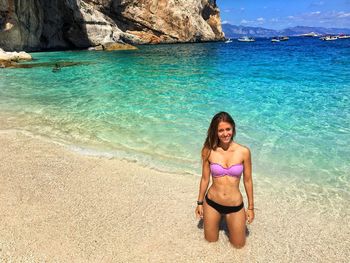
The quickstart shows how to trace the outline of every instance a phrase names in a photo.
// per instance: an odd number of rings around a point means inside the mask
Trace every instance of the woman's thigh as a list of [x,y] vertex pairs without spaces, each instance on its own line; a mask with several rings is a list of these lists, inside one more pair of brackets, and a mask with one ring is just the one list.
[[210,242],[213,242],[218,240],[219,232],[219,226],[221,218],[221,214],[217,212],[214,208],[210,206],[205,202],[204,203],[203,207],[204,211],[204,219],[203,217],[204,223],[204,231],[205,239]]
[[238,248],[242,248],[245,244],[246,238],[246,217],[244,208],[243,207],[240,211],[233,213],[227,214],[226,217],[226,221],[229,232],[229,238],[232,245]]

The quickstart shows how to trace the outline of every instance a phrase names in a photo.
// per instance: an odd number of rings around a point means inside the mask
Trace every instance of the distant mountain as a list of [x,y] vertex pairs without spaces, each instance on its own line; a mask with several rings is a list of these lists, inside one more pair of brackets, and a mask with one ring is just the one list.
[[281,35],[295,36],[312,32],[322,35],[331,34],[329,35],[342,34],[350,34],[350,29],[348,28],[331,28],[315,27],[297,26],[295,27],[287,28],[283,30],[279,31]]
[[243,36],[266,37],[270,37],[278,35],[277,31],[272,29],[268,29],[260,27],[252,27],[238,26],[225,23],[226,24],[222,24],[222,29],[225,34],[225,37],[230,38],[237,38]]
[[282,30],[278,30],[268,29],[260,27],[252,27],[238,26],[225,23],[226,24],[222,24],[222,28],[227,38],[237,38],[243,36],[263,37],[284,36],[298,36],[302,34],[311,33],[309,32],[314,32],[321,35],[330,34],[350,34],[350,28],[331,28],[315,27],[299,26],[288,28]]

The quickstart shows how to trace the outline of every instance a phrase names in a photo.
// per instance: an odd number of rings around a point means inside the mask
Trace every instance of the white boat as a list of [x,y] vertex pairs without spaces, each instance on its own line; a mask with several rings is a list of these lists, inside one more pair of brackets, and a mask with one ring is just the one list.
[[289,37],[287,36],[281,36],[283,37],[279,37],[280,42],[281,41],[285,41],[289,40]]
[[328,35],[330,36],[325,36],[320,38],[321,40],[328,41],[333,41],[338,39],[338,37],[336,36],[332,36]]
[[285,36],[280,36],[282,37],[273,37],[271,40],[271,42],[276,42],[285,41],[289,40],[289,37]]
[[311,33],[302,34],[299,36],[308,37],[317,37],[320,35],[314,32],[309,32]]
[[336,37],[339,39],[345,39],[350,38],[350,35],[347,35],[341,34]]
[[231,43],[232,41],[230,38],[226,40],[225,43]]
[[256,40],[252,37],[244,36],[239,38],[238,37],[238,41],[243,42],[253,42]]

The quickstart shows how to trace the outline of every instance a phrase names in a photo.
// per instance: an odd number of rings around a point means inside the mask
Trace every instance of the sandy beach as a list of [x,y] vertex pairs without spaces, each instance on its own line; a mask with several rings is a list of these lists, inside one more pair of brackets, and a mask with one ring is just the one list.
[[320,215],[313,208],[313,200],[307,204],[301,199],[297,202],[292,198],[280,197],[278,189],[268,189],[268,183],[259,183],[259,177],[255,178],[256,221],[248,227],[249,233],[246,246],[239,250],[232,248],[229,244],[223,225],[218,243],[207,243],[203,238],[203,228],[194,216],[199,177],[193,176],[161,173],[127,161],[82,155],[56,143],[18,131],[2,130],[0,134],[0,160],[0,262],[7,262],[346,262],[349,257],[349,239],[348,212],[344,211],[344,215],[327,215],[326,211]]

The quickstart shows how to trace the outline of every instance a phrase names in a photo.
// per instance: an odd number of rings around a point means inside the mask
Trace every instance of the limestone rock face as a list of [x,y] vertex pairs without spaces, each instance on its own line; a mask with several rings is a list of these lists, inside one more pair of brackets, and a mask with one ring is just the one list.
[[[138,36],[146,42],[152,43],[169,42],[192,42],[201,41],[220,40],[224,36],[222,32],[219,11],[216,5],[215,1],[181,0],[121,0],[119,1],[113,1],[113,12],[118,13],[125,23],[129,33]],[[150,37],[151,34],[155,37]]]
[[11,0],[0,0],[0,47],[1,47],[7,50],[17,50],[26,49],[30,50],[40,45],[40,39],[42,27],[43,11],[40,7],[40,0],[25,0],[21,1]]
[[125,42],[133,44],[190,42],[222,40],[224,36],[222,32],[219,11],[214,0],[0,0],[0,46],[6,50],[31,50],[54,49],[81,48],[100,45],[104,43],[117,42]]

